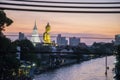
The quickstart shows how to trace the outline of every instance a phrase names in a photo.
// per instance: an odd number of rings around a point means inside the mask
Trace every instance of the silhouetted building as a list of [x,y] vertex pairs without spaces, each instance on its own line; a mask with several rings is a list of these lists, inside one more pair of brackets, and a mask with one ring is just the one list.
[[41,42],[39,36],[36,24],[36,21],[35,23],[32,34],[31,41],[32,42],[35,47],[36,45],[37,44]]
[[67,42],[66,37],[62,37],[61,34],[58,34],[57,38],[57,42],[58,46],[66,46],[68,44],[68,40]]
[[69,45],[72,46],[78,46],[80,42],[80,38],[74,37],[70,37],[69,40]]
[[105,42],[97,42],[99,43],[94,42],[91,47],[95,49],[95,48],[99,48],[103,45],[105,45]]
[[27,38],[25,36],[24,33],[20,32],[19,32],[19,40],[23,40]]
[[115,45],[120,45],[120,34],[116,35],[115,36]]
[[79,43],[79,47],[82,48],[87,48],[88,46],[84,43]]

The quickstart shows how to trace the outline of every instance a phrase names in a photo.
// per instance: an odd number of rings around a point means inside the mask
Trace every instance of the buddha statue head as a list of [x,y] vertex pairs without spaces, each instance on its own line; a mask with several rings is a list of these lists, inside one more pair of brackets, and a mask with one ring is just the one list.
[[49,32],[50,31],[50,27],[49,23],[47,24],[45,30],[46,28],[46,32]]

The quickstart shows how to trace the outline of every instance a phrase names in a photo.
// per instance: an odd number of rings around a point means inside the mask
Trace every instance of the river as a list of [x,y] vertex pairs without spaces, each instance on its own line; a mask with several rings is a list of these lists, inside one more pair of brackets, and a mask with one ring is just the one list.
[[114,66],[115,57],[111,56],[109,56],[108,59],[108,67],[109,65],[108,75],[106,78],[105,73],[105,58],[100,58],[94,59],[87,61],[85,61],[79,64],[75,64],[67,67],[63,67],[55,70],[53,71],[47,72],[40,75],[35,76],[35,80],[113,80],[113,75],[112,70]]

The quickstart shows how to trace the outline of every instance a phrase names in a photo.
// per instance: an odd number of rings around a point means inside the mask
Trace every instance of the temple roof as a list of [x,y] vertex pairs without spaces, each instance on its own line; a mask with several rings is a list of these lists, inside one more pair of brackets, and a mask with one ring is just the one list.
[[37,30],[37,27],[36,22],[35,20],[35,24],[33,29],[36,30]]

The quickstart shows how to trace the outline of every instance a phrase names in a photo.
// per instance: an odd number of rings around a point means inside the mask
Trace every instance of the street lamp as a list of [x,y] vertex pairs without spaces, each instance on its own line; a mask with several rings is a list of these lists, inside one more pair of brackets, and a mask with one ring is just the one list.
[[33,63],[32,66],[35,67],[36,65],[37,64]]

